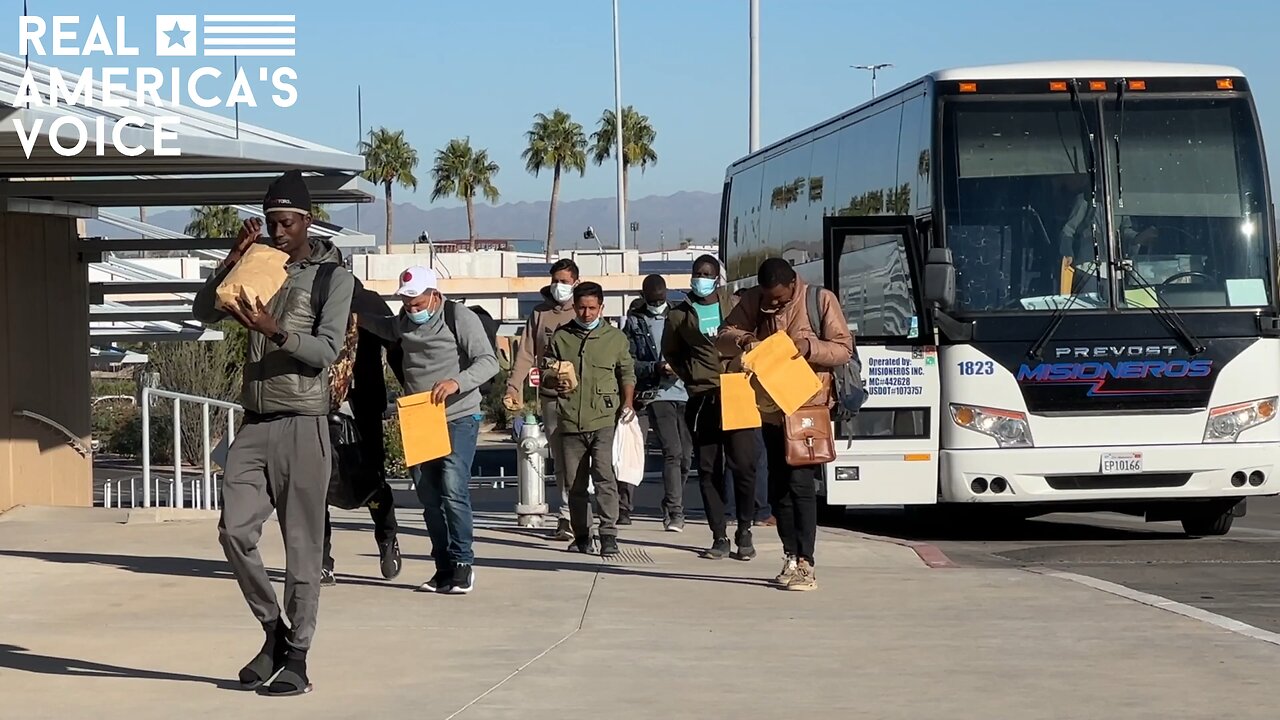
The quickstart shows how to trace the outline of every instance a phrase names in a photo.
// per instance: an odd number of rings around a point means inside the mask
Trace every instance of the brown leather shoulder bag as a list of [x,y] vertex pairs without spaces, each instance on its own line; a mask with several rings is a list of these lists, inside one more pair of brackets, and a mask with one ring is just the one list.
[[829,408],[824,405],[804,406],[785,418],[783,428],[784,433],[786,461],[789,466],[796,467],[816,465],[834,461],[835,451],[832,421]]

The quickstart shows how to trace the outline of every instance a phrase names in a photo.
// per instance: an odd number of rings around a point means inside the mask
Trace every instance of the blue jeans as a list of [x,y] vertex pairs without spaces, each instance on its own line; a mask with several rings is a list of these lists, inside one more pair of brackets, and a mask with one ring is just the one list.
[[412,467],[418,497],[424,508],[424,519],[432,545],[432,554],[438,570],[449,570],[456,564],[473,564],[473,516],[469,491],[469,484],[478,437],[479,422],[471,416],[448,422],[451,450],[448,456]]

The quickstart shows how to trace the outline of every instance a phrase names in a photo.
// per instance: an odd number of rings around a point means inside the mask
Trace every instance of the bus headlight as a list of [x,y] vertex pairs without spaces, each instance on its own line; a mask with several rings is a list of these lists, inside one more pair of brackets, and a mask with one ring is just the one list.
[[1262,424],[1273,419],[1276,412],[1277,396],[1263,399],[1214,408],[1210,410],[1204,435],[1204,442],[1235,442],[1242,431]]
[[953,421],[957,426],[995,438],[1000,447],[1033,447],[1034,445],[1025,413],[1006,410],[967,405],[951,404],[950,409]]

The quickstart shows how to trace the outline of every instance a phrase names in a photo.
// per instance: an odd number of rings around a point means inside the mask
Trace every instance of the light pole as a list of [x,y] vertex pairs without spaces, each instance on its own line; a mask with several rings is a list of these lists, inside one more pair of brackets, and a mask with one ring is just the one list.
[[759,0],[750,0],[750,78],[749,151],[754,152],[759,149]]
[[872,91],[871,97],[874,99],[876,96],[876,81],[879,70],[895,67],[890,63],[877,63],[879,64],[861,65],[852,65],[851,68],[868,71],[871,73]]
[[617,171],[617,195],[618,201],[617,224],[619,250],[625,250],[626,214],[625,202],[624,167],[623,149],[624,145],[622,113],[620,58],[619,6],[619,0],[613,0],[614,65],[615,85],[615,127]]

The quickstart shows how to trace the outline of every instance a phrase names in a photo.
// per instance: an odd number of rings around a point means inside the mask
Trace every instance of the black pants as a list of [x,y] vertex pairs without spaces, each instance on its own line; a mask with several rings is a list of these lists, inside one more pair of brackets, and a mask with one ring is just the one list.
[[720,399],[715,392],[690,398],[686,410],[686,421],[692,436],[703,504],[714,539],[727,538],[727,524],[725,516],[726,479],[725,475],[726,463],[734,478],[734,495],[739,531],[752,528],[755,513],[756,464],[759,453],[755,430],[751,429],[730,431],[722,431]]
[[[382,486],[372,497],[367,504],[373,522],[375,539],[379,544],[396,538],[398,528],[394,511],[394,500],[391,487],[384,482]],[[332,572],[334,568],[334,562],[331,552],[331,537],[332,533],[330,513],[326,506],[325,517],[323,549],[324,555],[323,568]]]
[[[656,401],[648,404],[639,415],[646,437],[650,426],[654,429],[663,460],[664,495],[661,507],[664,519],[684,519],[683,499],[684,485],[689,473],[692,451],[692,441],[686,420],[686,403],[675,401]],[[630,515],[633,509],[633,495],[636,488],[626,483],[618,483],[620,512],[625,515]]]
[[786,463],[785,440],[782,426],[766,424],[761,429],[768,459],[769,497],[776,520],[778,533],[783,545],[784,552],[788,555],[814,563],[817,523],[816,466],[792,467]]

